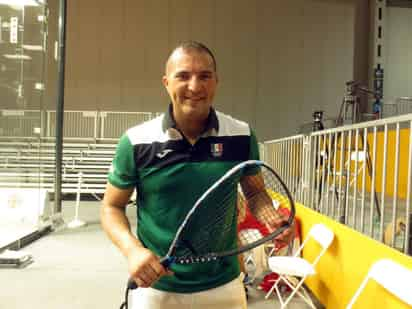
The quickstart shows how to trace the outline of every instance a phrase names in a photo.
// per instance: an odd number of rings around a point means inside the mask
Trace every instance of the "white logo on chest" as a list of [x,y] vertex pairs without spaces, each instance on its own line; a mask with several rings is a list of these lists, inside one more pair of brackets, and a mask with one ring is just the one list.
[[156,156],[160,159],[164,158],[167,155],[172,152],[174,151],[171,149],[166,149],[156,154]]

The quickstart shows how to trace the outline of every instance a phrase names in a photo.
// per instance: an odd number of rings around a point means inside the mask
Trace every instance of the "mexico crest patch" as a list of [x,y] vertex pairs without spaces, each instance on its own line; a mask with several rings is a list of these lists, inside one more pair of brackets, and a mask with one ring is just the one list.
[[221,143],[213,143],[215,144],[211,144],[211,153],[213,157],[221,157],[223,153],[223,144]]

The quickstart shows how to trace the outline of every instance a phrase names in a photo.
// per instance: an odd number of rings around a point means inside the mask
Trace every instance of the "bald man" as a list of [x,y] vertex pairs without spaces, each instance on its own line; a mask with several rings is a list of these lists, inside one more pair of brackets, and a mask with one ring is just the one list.
[[[227,258],[222,261],[189,265],[171,265],[169,269],[164,269],[158,258],[165,255],[180,223],[200,195],[217,179],[232,167],[242,161],[259,158],[257,140],[249,125],[217,111],[213,107],[213,102],[218,83],[217,68],[215,57],[205,45],[197,42],[190,41],[179,44],[168,57],[162,82],[170,97],[171,102],[166,112],[155,119],[129,129],[120,139],[108,178],[107,186],[101,211],[101,219],[103,228],[114,243],[127,258],[130,276],[140,288],[133,291],[133,309],[187,309],[191,308],[202,309],[218,308],[227,309],[243,309],[247,307],[245,293],[240,276],[239,263],[236,256]],[[125,214],[125,208],[134,188],[137,193],[137,214],[138,220],[137,239],[131,230],[129,222]],[[234,237],[236,232],[218,237]],[[231,229],[236,230],[236,219]],[[238,239],[227,239],[230,244]]]

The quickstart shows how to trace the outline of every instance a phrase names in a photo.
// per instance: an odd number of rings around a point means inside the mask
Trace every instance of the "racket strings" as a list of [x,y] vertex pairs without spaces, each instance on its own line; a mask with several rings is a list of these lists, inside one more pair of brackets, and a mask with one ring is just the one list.
[[243,221],[249,221],[242,225],[246,227],[239,231],[238,236],[242,246],[255,242],[275,231],[288,219],[284,212],[291,208],[288,192],[287,194],[284,186],[280,181],[270,170],[263,166],[260,171],[260,177],[252,178],[253,183],[252,188],[262,188],[256,191],[244,190],[240,191],[238,205],[239,213],[243,214],[243,218],[239,218],[239,223]]
[[[235,179],[229,179],[219,191],[207,197],[199,206],[196,213],[187,224],[181,237],[190,242],[196,254],[200,255],[227,249],[227,236],[233,231],[233,224],[236,219],[236,210],[233,206],[236,204],[237,196],[236,192],[237,182]],[[184,256],[190,256],[194,254],[188,249],[179,252]]]
[[[233,224],[233,220],[234,216],[228,217],[227,212],[231,204],[229,198],[225,198],[225,203],[219,204],[219,210],[210,220],[206,226],[202,227],[203,232],[198,234],[194,241],[195,245],[199,252],[206,253],[211,251],[215,251],[219,249],[220,240],[215,237],[219,235],[224,236],[231,230]],[[211,239],[216,240],[211,243]]]
[[[184,241],[183,247],[176,248],[176,256],[189,258],[203,256],[213,253],[219,253],[222,257],[226,254],[232,255],[238,252],[244,252],[258,245],[271,241],[281,234],[285,227],[285,222],[293,221],[294,210],[287,215],[283,210],[291,210],[293,203],[290,193],[283,183],[273,171],[264,165],[260,166],[254,165],[246,171],[242,169],[240,173],[232,175],[208,192],[197,205],[195,210],[185,223],[179,238]],[[254,222],[252,226],[241,231],[237,229],[240,218],[246,217],[253,218]]]
[[240,231],[239,232],[239,239],[242,245],[246,245],[247,244],[252,243],[262,238],[262,236],[261,232],[257,229],[244,229]]

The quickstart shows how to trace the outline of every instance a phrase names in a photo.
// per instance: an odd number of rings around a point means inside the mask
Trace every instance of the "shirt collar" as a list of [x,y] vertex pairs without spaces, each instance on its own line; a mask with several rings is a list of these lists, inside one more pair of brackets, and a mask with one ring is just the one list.
[[[171,128],[176,128],[176,123],[173,116],[173,105],[169,103],[168,109],[165,114],[163,120],[162,125],[163,131],[167,132],[166,131]],[[208,117],[206,127],[204,132],[214,129],[217,131],[219,130],[219,124],[217,116],[215,109],[211,108]]]

